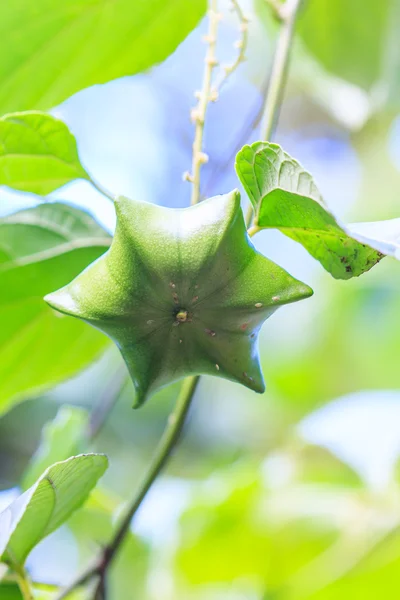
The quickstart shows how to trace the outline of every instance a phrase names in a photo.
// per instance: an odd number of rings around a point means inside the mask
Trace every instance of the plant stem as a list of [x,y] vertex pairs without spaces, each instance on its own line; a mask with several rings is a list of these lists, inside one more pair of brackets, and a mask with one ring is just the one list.
[[248,235],[249,237],[253,237],[260,229],[257,225],[251,225],[247,230]]
[[125,365],[121,365],[114,373],[96,405],[92,410],[88,427],[87,436],[89,440],[93,440],[99,433],[103,427],[110,413],[118,399],[127,376],[126,368]]
[[33,592],[32,592],[26,571],[23,567],[21,567],[15,570],[17,582],[22,596],[24,600],[34,600]]
[[110,201],[114,203],[115,199],[115,196],[104,187],[96,180],[92,177],[90,177],[89,181],[92,186],[99,192],[104,196],[107,197]]
[[81,574],[76,577],[69,585],[60,591],[59,591],[54,600],[62,600],[66,598],[77,588],[89,582],[94,577],[99,573],[98,560],[96,560],[83,570]]
[[130,526],[132,519],[136,513],[147,493],[166,463],[178,439],[181,432],[187,415],[199,380],[199,376],[193,376],[184,380],[181,390],[178,397],[174,411],[169,415],[167,426],[157,448],[149,469],[131,504],[116,533],[104,552],[105,564],[105,569],[113,558],[117,549],[123,540]]
[[220,17],[218,11],[217,0],[210,0],[208,33],[205,39],[208,45],[208,48],[205,59],[205,65],[203,77],[202,89],[198,95],[199,99],[198,104],[192,111],[192,119],[195,123],[195,137],[193,145],[192,172],[186,177],[193,183],[191,199],[191,204],[197,204],[200,200],[200,174],[202,164],[206,163],[208,159],[207,155],[202,152],[203,145],[204,127],[208,104],[210,100],[211,93],[212,73],[214,68],[218,63],[215,54],[218,29],[218,24]]
[[231,64],[222,66],[220,77],[214,83],[211,93],[213,100],[216,100],[221,89],[232,74],[236,71],[240,64],[246,60],[246,50],[247,52],[249,33],[248,20],[243,11],[238,0],[231,0],[232,9],[236,14],[239,21],[240,38],[234,43],[234,47],[238,49],[238,54]]
[[[287,77],[290,54],[294,35],[296,21],[302,0],[286,0],[280,10],[281,25],[274,57],[271,70],[270,81],[264,104],[260,130],[260,139],[266,141],[270,141],[273,135],[278,119]],[[247,225],[250,226],[253,218],[253,207],[250,205],[247,213],[246,220]]]
[[282,6],[281,13],[282,23],[278,39],[271,71],[269,89],[266,97],[261,124],[261,139],[267,141],[272,137],[279,115],[284,89],[286,83],[288,67],[290,55],[298,12],[303,0],[286,0],[286,3]]
[[151,487],[168,460],[181,432],[193,398],[200,376],[191,376],[184,381],[177,400],[175,408],[169,417],[166,428],[157,448],[149,469],[127,510],[111,540],[95,562],[84,571],[66,588],[57,595],[56,600],[61,600],[67,597],[75,588],[86,583],[97,576],[103,581],[110,565],[130,528],[131,522]]

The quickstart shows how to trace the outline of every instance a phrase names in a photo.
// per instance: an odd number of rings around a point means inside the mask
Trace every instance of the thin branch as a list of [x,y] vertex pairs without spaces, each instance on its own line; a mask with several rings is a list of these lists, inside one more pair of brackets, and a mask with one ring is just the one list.
[[100,574],[100,577],[94,592],[93,596],[93,600],[106,600],[107,596],[106,574],[105,572]]
[[195,94],[199,101],[197,107],[191,111],[192,119],[196,124],[195,140],[193,146],[192,173],[185,172],[182,178],[193,183],[191,204],[195,204],[200,201],[200,173],[202,164],[208,162],[208,156],[202,150],[205,119],[208,103],[217,101],[221,89],[229,78],[246,58],[246,54],[248,43],[248,19],[243,12],[238,0],[231,0],[232,9],[236,14],[240,24],[240,37],[233,45],[239,50],[236,59],[230,64],[222,66],[221,71],[214,84],[212,84],[212,68],[218,64],[215,57],[215,50],[218,22],[221,17],[217,12],[217,2],[212,2],[210,13],[209,32],[205,39],[210,46],[206,58],[206,64],[203,79],[203,89]]
[[110,542],[95,561],[85,570],[66,588],[56,596],[56,600],[62,600],[78,587],[98,577],[100,582],[105,580],[106,573],[130,528],[132,520],[154,482],[168,460],[182,431],[200,376],[187,377],[183,384],[174,410],[169,417],[166,428],[157,448],[149,469]]
[[234,43],[234,47],[238,49],[238,53],[236,59],[230,64],[222,66],[221,74],[217,79],[211,90],[211,97],[212,101],[216,101],[220,91],[230,77],[239,66],[243,62],[246,60],[246,54],[248,43],[248,19],[243,12],[238,0],[231,0],[232,9],[236,14],[240,24],[240,38]]
[[103,186],[96,180],[92,177],[90,175],[89,183],[100,193],[114,203],[115,199],[116,196],[114,195]]
[[92,580],[99,572],[98,562],[99,561],[95,560],[78,575],[73,581],[73,582],[63,589],[56,595],[54,600],[63,600],[69,596],[74,590],[84,585]]
[[[263,110],[263,116],[261,122],[260,139],[270,142],[278,120],[286,82],[291,48],[292,46],[296,21],[302,0],[286,0],[285,4],[280,7],[279,14],[281,21],[281,28],[279,34],[274,58],[272,66],[269,86]],[[245,221],[249,227],[253,219],[253,207],[250,204]]]
[[88,440],[93,440],[98,435],[105,423],[109,415],[120,395],[122,387],[126,379],[127,373],[125,365],[121,365],[115,372],[110,380],[95,407],[91,411],[87,434]]
[[208,45],[208,48],[205,59],[205,66],[203,76],[202,90],[196,94],[198,98],[198,104],[191,112],[191,117],[195,124],[195,136],[193,146],[192,169],[191,174],[185,173],[184,178],[193,183],[191,200],[191,204],[197,204],[200,200],[200,180],[201,166],[208,161],[208,157],[203,151],[203,140],[205,119],[208,105],[211,99],[211,86],[213,69],[217,66],[218,62],[216,58],[216,46],[218,29],[218,25],[220,18],[218,11],[217,0],[210,0],[210,8],[208,12],[209,22],[208,34],[204,38]]
[[169,415],[167,426],[160,441],[149,469],[143,481],[118,529],[112,540],[104,552],[104,561],[102,569],[104,571],[112,560],[118,548],[130,527],[131,522],[147,493],[166,463],[181,433],[187,415],[199,380],[199,376],[193,376],[187,378],[183,383],[174,411]]
[[280,11],[282,22],[281,29],[279,35],[271,72],[270,84],[264,107],[261,125],[261,139],[267,141],[272,137],[279,115],[284,90],[286,82],[290,55],[294,34],[296,21],[302,0],[286,0]]

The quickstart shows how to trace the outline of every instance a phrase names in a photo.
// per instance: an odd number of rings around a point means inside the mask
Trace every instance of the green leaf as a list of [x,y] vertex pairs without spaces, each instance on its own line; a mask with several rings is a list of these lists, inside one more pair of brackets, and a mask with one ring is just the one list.
[[369,89],[379,78],[386,46],[386,38],[389,22],[389,10],[392,4],[390,0],[354,0],[350,2],[346,0],[318,0],[314,2],[308,2],[303,11],[299,20],[299,32],[308,49],[321,61],[326,68],[336,75],[360,86]]
[[42,392],[87,366],[107,345],[106,338],[78,321],[74,322],[60,317],[43,302],[43,296],[56,287],[66,283],[105,251],[110,243],[110,237],[89,215],[73,207],[56,203],[41,205],[35,208],[21,211],[0,220],[0,412],[10,407],[13,402]]
[[[5,582],[0,584],[0,596],[1,600],[23,600],[20,590],[17,583]],[[54,598],[58,588],[55,586],[43,584],[33,584],[32,587],[34,594],[34,600],[54,600]],[[84,600],[85,596],[81,589],[70,593],[67,600]]]
[[239,194],[236,190],[228,194],[212,198],[187,209],[171,209],[121,197],[116,200],[117,228],[110,251],[82,273],[67,286],[45,297],[53,308],[65,314],[84,320],[104,332],[116,342],[128,367],[137,392],[136,406],[140,406],[148,396],[164,386],[188,375],[204,373],[226,378],[242,384],[259,393],[264,392],[264,383],[258,359],[257,337],[262,324],[280,306],[311,296],[312,290],[257,252],[249,242],[241,209]]
[[0,596],[1,600],[23,600],[21,593],[17,584],[15,583],[4,582],[0,584]]
[[70,406],[61,406],[54,420],[46,424],[43,428],[40,444],[38,449],[32,458],[24,477],[22,486],[25,490],[32,485],[44,470],[52,464],[67,459],[70,455],[75,455],[82,451],[87,432],[89,417],[88,412],[78,407]]
[[302,244],[313,257],[320,261],[324,268],[336,279],[347,279],[358,276],[372,268],[383,257],[382,253],[353,238],[350,229],[340,224],[324,205],[321,196],[311,175],[295,160],[282,150],[279,145],[265,142],[257,142],[249,146],[244,146],[236,157],[236,171],[255,209],[255,224],[261,228],[276,228],[292,239]]
[[[192,586],[216,583],[231,585],[240,580],[252,582],[259,586],[263,582],[279,599],[281,590],[285,590],[290,578],[325,552],[338,537],[338,526],[331,514],[322,516],[314,506],[319,506],[318,501],[325,498],[316,494],[315,505],[312,489],[304,488],[303,497],[299,494],[299,488],[289,487],[278,491],[263,488],[261,474],[241,464],[232,474],[232,466],[229,472],[214,474],[211,487],[209,481],[196,487],[192,502],[181,517],[179,545],[175,557],[175,565],[181,578]],[[299,505],[296,513],[287,514],[289,504]],[[329,500],[335,505],[336,496],[332,494]]]
[[[364,535],[347,535],[347,543],[341,543],[325,565],[317,565],[313,572],[308,573],[308,593],[303,593],[301,597],[308,600],[353,600],[358,597],[367,600],[375,600],[379,598],[393,598],[393,590],[397,589],[400,564],[400,533],[397,515],[383,509],[381,513],[376,513],[375,524],[380,518],[381,522],[379,529],[366,525]],[[325,575],[319,581],[319,585],[312,584],[325,571]],[[298,587],[290,598],[297,598]],[[336,572],[332,572],[332,565],[336,566]]]
[[57,463],[47,469],[37,482],[21,496],[17,499],[0,514],[0,560],[12,565],[22,565],[35,545],[65,522],[71,514],[83,504],[94,487],[107,468],[108,462],[106,456],[98,454],[90,454],[72,457],[65,461]]
[[206,0],[147,0],[133,3],[129,0],[115,0],[111,3],[100,0],[71,0],[65,3],[54,0],[39,0],[33,4],[30,0],[18,0],[18,2],[0,2],[1,35],[0,40],[0,114],[15,110],[46,109],[60,103],[74,93],[86,87],[141,72],[162,61],[170,55],[196,25],[206,11]]
[[6,185],[15,189],[45,195],[74,180],[82,178],[89,180],[90,178],[80,163],[75,138],[63,122],[45,113],[34,112],[12,113],[0,118],[0,185]]

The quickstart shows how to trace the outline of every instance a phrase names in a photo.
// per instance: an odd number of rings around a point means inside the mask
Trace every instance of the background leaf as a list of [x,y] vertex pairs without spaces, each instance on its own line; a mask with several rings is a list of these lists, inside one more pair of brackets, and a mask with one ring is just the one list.
[[[193,502],[184,513],[180,522],[180,544],[176,556],[176,566],[181,576],[192,585],[223,583],[231,584],[239,579],[268,584],[268,589],[276,593],[276,598],[287,597],[278,593],[284,590],[288,581],[296,572],[310,563],[328,548],[337,539],[338,529],[334,519],[325,517],[323,525],[316,528],[310,513],[304,513],[302,507],[295,507],[289,518],[282,518],[282,512],[288,511],[289,500],[285,504],[277,491],[264,489],[259,476],[255,471],[252,480],[248,468],[245,476],[240,476],[240,469],[235,465],[233,477],[226,474],[219,478],[200,486],[193,498]],[[293,497],[294,486],[280,493]],[[305,496],[308,487],[304,486]]]
[[313,2],[308,2],[299,20],[299,31],[303,40],[307,47],[323,64],[326,68],[335,74],[367,89],[379,78],[383,58],[386,47],[386,34],[389,23],[389,10],[392,4],[391,0],[353,0],[349,2],[345,0],[320,0]]
[[0,556],[4,562],[14,565],[21,565],[35,545],[57,528],[84,502],[100,477],[104,474],[108,464],[108,459],[103,455],[95,454],[77,456],[51,466],[32,487],[16,500],[4,511],[0,515]]
[[33,456],[23,479],[23,488],[26,489],[32,485],[44,470],[54,463],[66,459],[70,456],[75,455],[84,450],[83,446],[86,439],[87,430],[89,421],[89,417],[88,412],[78,407],[70,406],[61,406],[54,420],[48,423],[43,427],[41,439],[39,447]]
[[0,114],[14,110],[47,109],[61,102],[74,93],[89,86],[141,72],[162,61],[175,50],[178,45],[196,25],[206,11],[206,0],[142,0],[138,1],[122,0],[107,2],[100,0],[74,0],[64,3],[57,0],[39,0],[33,4],[30,0],[18,0],[10,3],[2,2],[0,6],[1,35],[0,40]]
[[[12,582],[0,584],[0,596],[1,600],[24,600],[17,584]],[[53,600],[57,589],[55,586],[39,585],[33,585],[32,588],[34,592],[34,596],[35,600]],[[85,597],[81,590],[77,590],[69,595],[68,600],[85,600]]]
[[21,593],[17,584],[13,583],[4,582],[0,584],[0,596],[2,600],[23,600]]
[[75,138],[63,122],[45,113],[33,112],[8,114],[0,119],[0,185],[6,185],[15,189],[45,195],[66,184],[76,179],[91,179],[80,163]]
[[313,257],[320,261],[324,268],[337,279],[347,279],[360,275],[374,266],[384,256],[366,244],[361,243],[350,237],[349,233],[324,206],[318,190],[310,174],[304,170],[300,164],[286,153],[279,145],[265,142],[257,142],[249,146],[244,146],[238,154],[236,160],[237,173],[255,208],[256,217],[255,221],[260,228],[276,228],[289,237],[302,244]]
[[44,295],[66,284],[108,248],[111,238],[88,214],[70,206],[56,203],[43,205],[16,213],[0,220],[0,284],[2,292],[0,296],[0,412],[10,407],[12,402],[38,393],[73,375],[91,362],[108,344],[107,338],[78,320],[72,320],[56,315],[43,300]]

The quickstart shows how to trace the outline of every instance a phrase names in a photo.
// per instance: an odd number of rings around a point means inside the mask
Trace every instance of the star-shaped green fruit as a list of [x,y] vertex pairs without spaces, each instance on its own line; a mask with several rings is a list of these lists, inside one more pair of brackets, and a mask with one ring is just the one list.
[[137,394],[135,406],[141,405],[149,394],[174,381],[191,374],[211,374],[238,382],[258,392],[263,392],[265,388],[258,357],[257,338],[261,325],[279,306],[311,296],[312,290],[256,251],[248,237],[241,209],[239,191],[234,191],[229,194],[215,197],[189,208],[172,209],[120,197],[116,201],[117,223],[116,232],[110,249],[64,288],[47,296],[46,301],[55,309],[83,320],[107,334],[119,347],[133,380]]

